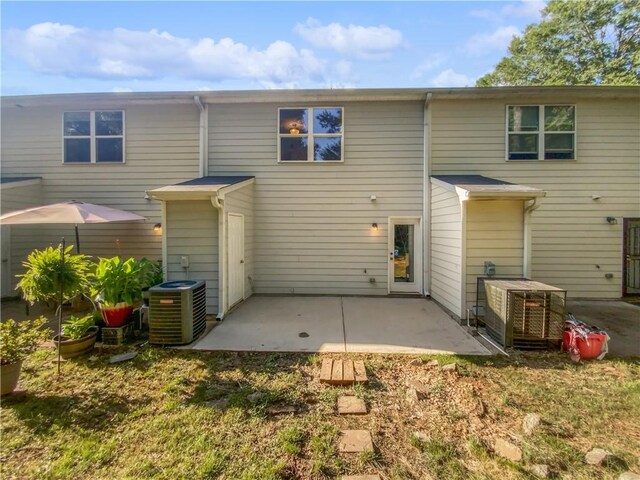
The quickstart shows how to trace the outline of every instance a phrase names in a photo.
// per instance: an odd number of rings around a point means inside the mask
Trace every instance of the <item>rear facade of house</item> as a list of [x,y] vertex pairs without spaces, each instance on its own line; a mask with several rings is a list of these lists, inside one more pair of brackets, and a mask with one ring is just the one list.
[[[459,318],[475,303],[476,278],[484,274],[486,261],[494,264],[497,276],[529,277],[567,290],[570,297],[609,299],[640,292],[640,91],[636,88],[555,88],[229,92],[138,94],[92,94],[9,97],[2,98],[1,169],[3,181],[0,188],[2,212],[73,199],[129,210],[147,217],[147,222],[80,226],[83,253],[96,256],[119,255],[163,259],[166,279],[206,279],[208,312],[223,317],[232,307],[253,294],[372,295],[429,295]],[[11,295],[24,258],[30,250],[58,243],[62,236],[73,242],[73,226],[2,226],[2,295]]]

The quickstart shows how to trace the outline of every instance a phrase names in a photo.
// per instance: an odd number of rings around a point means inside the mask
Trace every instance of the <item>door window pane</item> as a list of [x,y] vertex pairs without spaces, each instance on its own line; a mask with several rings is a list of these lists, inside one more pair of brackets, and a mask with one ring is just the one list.
[[545,131],[573,131],[575,128],[574,106],[545,106]]
[[528,159],[538,159],[538,134],[509,134],[509,160]]
[[91,155],[90,138],[73,139],[73,138],[64,139],[64,162],[69,163],[89,163],[91,160]]
[[91,134],[90,127],[90,112],[64,112],[64,136],[88,136]]
[[322,109],[314,109],[314,115],[313,134],[337,134],[342,132],[342,108],[326,108]]
[[519,132],[538,131],[539,125],[539,106],[511,106],[509,109],[509,132]]
[[123,120],[121,111],[117,111],[115,112],[95,112],[96,131],[96,135],[102,136],[117,135],[123,135]]
[[96,162],[123,162],[123,142],[122,138],[96,138]]
[[279,130],[281,134],[290,134],[294,135],[301,134],[308,134],[308,109],[282,109],[280,112],[280,117],[279,122],[280,126]]
[[414,259],[415,255],[413,241],[414,243],[414,225],[394,225],[394,282],[414,282]]
[[316,137],[314,141],[314,161],[341,161],[341,137]]
[[306,161],[308,154],[308,141],[307,137],[281,137],[281,161]]

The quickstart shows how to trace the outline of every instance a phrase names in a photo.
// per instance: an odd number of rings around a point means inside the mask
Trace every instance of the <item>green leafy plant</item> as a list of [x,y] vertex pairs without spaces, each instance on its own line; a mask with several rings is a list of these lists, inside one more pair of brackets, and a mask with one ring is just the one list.
[[86,335],[89,329],[95,325],[93,314],[88,314],[82,317],[72,316],[63,322],[62,329],[62,336],[74,340],[79,339]]
[[143,258],[140,261],[142,269],[142,287],[151,287],[161,283],[164,281],[162,265],[162,261],[154,261]]
[[123,261],[118,256],[111,258],[101,258],[95,268],[95,271],[89,275],[92,281],[92,293],[100,304],[107,307],[111,307],[123,302],[130,305],[134,303],[142,298],[142,288],[145,275],[145,267],[143,263],[131,258]]
[[43,250],[35,250],[29,254],[23,265],[26,269],[25,273],[17,276],[20,280],[16,288],[22,290],[24,299],[32,303],[42,301],[58,303],[62,287],[63,302],[89,290],[87,277],[90,267],[89,257],[81,254],[72,254],[73,244],[64,249],[64,262],[62,256],[62,246],[54,247],[49,247]]
[[0,364],[4,365],[14,363],[22,360],[38,348],[39,344],[47,339],[51,334],[51,330],[45,326],[47,325],[47,319],[43,316],[35,319],[18,322],[12,319],[0,322]]

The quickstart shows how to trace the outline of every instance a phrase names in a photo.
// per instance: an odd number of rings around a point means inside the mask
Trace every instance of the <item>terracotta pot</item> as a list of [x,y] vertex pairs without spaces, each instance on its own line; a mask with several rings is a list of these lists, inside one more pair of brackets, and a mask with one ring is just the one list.
[[90,327],[90,328],[87,334],[79,339],[67,339],[67,337],[63,337],[61,342],[58,341],[58,336],[56,335],[53,340],[57,349],[60,342],[60,353],[62,358],[67,359],[77,357],[86,353],[93,349],[96,342],[98,331],[98,327]]
[[0,395],[4,395],[10,393],[14,391],[18,383],[19,378],[23,361],[22,360],[9,364],[0,365]]
[[100,310],[103,318],[107,326],[112,328],[124,325],[133,311],[133,306],[122,302],[112,307],[106,307],[101,305]]

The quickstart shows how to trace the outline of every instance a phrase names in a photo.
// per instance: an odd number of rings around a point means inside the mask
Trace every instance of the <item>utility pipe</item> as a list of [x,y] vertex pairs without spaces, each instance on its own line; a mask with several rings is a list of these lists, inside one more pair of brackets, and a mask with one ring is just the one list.
[[227,279],[226,242],[227,238],[224,205],[224,193],[219,192],[211,197],[211,202],[213,206],[217,211],[218,215],[218,305],[218,313],[215,319],[222,321],[226,313],[226,294],[225,294]]
[[431,206],[430,198],[431,188],[430,184],[431,166],[431,156],[430,152],[431,138],[430,123],[431,125],[431,111],[430,106],[432,97],[432,93],[428,92],[426,96],[424,105],[423,122],[423,134],[424,138],[423,153],[423,218],[422,222],[423,246],[423,266],[422,270],[423,280],[423,292],[426,297],[430,295],[431,260],[430,255],[431,233],[430,204]]
[[207,176],[208,172],[207,156],[208,144],[208,105],[203,103],[200,96],[194,96],[194,102],[198,107],[200,112],[199,125],[199,172],[200,176]]
[[531,245],[532,241],[531,236],[531,213],[541,206],[537,202],[537,198],[533,198],[533,203],[524,207],[523,232],[523,273],[523,277],[527,278],[531,278]]

